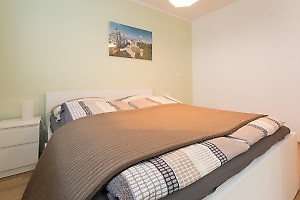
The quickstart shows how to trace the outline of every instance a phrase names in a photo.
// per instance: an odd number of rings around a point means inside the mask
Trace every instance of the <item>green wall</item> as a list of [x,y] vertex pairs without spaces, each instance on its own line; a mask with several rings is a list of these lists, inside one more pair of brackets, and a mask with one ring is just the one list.
[[[0,7],[0,72],[0,120],[21,116],[21,102],[26,99],[34,100],[34,111],[36,115],[44,114],[45,94],[46,90],[82,89],[147,88],[153,88],[156,95],[168,93],[186,103],[192,104],[192,70],[191,23],[168,15],[128,0],[91,0],[87,1],[77,0],[0,0]],[[108,21],[112,21],[151,31],[153,35],[153,61],[146,61],[113,57],[108,56]]]

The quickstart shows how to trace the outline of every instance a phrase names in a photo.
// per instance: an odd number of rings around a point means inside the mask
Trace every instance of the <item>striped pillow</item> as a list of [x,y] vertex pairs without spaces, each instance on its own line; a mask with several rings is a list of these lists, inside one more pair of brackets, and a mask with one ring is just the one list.
[[154,106],[164,104],[181,103],[181,102],[171,97],[167,96],[159,96],[141,95],[137,95],[135,96],[131,96],[120,99],[120,101],[128,103],[131,106],[135,108],[142,108]]

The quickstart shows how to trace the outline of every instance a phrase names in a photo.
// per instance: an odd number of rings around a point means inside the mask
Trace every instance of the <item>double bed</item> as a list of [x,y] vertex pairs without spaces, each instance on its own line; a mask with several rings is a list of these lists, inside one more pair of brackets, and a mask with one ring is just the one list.
[[[198,180],[192,181],[188,180],[184,182],[191,182],[187,186],[179,190],[175,187],[184,183],[183,178],[176,177],[176,183],[172,182],[172,189],[168,188],[167,193],[160,196],[135,196],[141,199],[154,199],[158,197],[164,199],[204,199],[208,200],[219,199],[278,199],[293,199],[298,189],[297,153],[296,146],[296,138],[294,133],[288,134],[288,128],[280,125],[279,130],[250,145],[246,145],[244,141],[239,141],[238,135],[243,126],[239,125],[233,132],[220,135],[225,140],[230,140],[232,145],[238,144],[245,149],[217,168],[213,168],[212,172],[204,175]],[[87,135],[82,136],[74,143],[67,143],[73,139],[63,137],[70,135],[70,130],[64,130],[67,125],[55,131],[53,139],[50,127],[51,111],[55,106],[72,99],[87,97],[100,97],[110,101],[134,95],[141,95],[152,96],[152,89],[142,89],[140,90],[61,91],[48,92],[46,96],[46,121],[49,141],[49,146],[43,155],[24,194],[23,199],[107,199],[107,190],[110,190],[110,185],[117,185],[121,183],[113,180],[117,179],[126,179],[126,174],[133,166],[133,162],[137,162],[141,165],[146,166],[152,164],[159,169],[157,162],[168,162],[168,156],[159,156],[163,153],[169,153],[173,150],[186,151],[179,148],[198,142],[202,149],[213,144],[215,149],[224,149],[221,154],[227,151],[226,158],[231,156],[232,152],[222,144],[218,146],[219,142],[209,135],[192,141],[188,140],[183,144],[173,146],[171,149],[163,148],[139,158],[130,160],[115,171],[122,172],[120,177],[117,173],[109,174],[99,178],[97,172],[90,174],[90,171],[100,170],[99,172],[114,170],[115,165],[119,165],[120,160],[116,161],[112,158],[113,163],[102,168],[96,167],[88,168],[87,173],[81,173],[77,178],[78,183],[74,184],[73,178],[78,175],[73,170],[82,170],[81,166],[76,168],[72,166],[76,161],[88,157],[88,153],[84,156],[77,156],[78,153],[87,153],[75,150],[82,144],[88,146],[93,143],[94,138],[86,143],[80,143],[90,136]],[[101,120],[115,116],[119,120],[120,116],[126,113],[125,120],[119,121],[115,126],[126,123],[133,117],[142,126],[123,125],[131,128],[125,132],[128,136],[136,131],[141,132],[146,126],[150,130],[142,131],[152,134],[163,127],[148,127],[149,122],[159,117],[145,118],[147,122],[143,123],[144,114],[137,117],[135,113],[148,113],[146,117],[160,113],[170,107],[172,113],[175,107],[184,116],[185,111],[187,116],[193,113],[191,106],[179,105],[175,100],[175,105],[160,105],[153,108],[140,108],[136,111],[127,111],[103,115],[100,120],[92,116],[79,121],[96,121],[104,126],[109,121]],[[255,126],[255,121],[264,118],[260,115],[248,116],[239,113],[242,117],[243,125]],[[179,123],[172,125],[172,134],[181,129],[180,122],[192,120],[188,117],[181,118]],[[76,132],[82,126],[91,126],[84,123],[80,125],[72,121],[69,126],[73,127],[71,132]],[[194,135],[195,130],[179,132],[177,136],[182,141],[186,139],[181,134]],[[82,179],[93,179],[94,177],[103,179],[105,183],[99,186],[98,181],[86,182]],[[119,189],[112,188],[110,194],[115,192],[117,196]],[[201,119],[206,125],[210,121],[205,117]],[[95,147],[100,149],[100,152],[105,152],[97,145],[89,151],[94,151]],[[237,113],[225,113],[234,118]],[[114,149],[110,156],[119,154]],[[157,98],[147,98],[156,103]],[[96,160],[99,158],[91,157],[87,160]],[[134,185],[129,185],[127,190],[132,189]],[[206,127],[206,132],[211,130],[211,127]],[[61,147],[68,144],[67,150]],[[140,191],[135,191],[135,194],[128,195],[138,195]],[[153,145],[155,150],[161,147]],[[219,111],[213,110],[215,116]],[[163,136],[157,135],[153,140]],[[162,102],[170,102],[164,98]],[[159,192],[163,193],[163,189],[160,188]],[[203,108],[200,112],[207,112]],[[189,127],[196,123],[189,123]],[[166,146],[170,143],[161,143]],[[64,153],[67,155],[54,155]],[[227,121],[226,116],[222,121]],[[126,153],[126,148],[121,151]],[[50,171],[49,168],[57,168]],[[145,140],[151,141],[150,137]],[[102,165],[101,159],[98,164]],[[159,124],[160,120],[154,123]],[[112,140],[117,141],[118,137]],[[145,147],[150,144],[145,143]],[[70,144],[75,146],[70,148]],[[131,151],[132,156],[135,151]],[[124,157],[129,154],[124,153]],[[146,174],[151,172],[146,170]],[[97,182],[96,186],[92,182]],[[101,140],[106,139],[102,136]],[[107,144],[103,142],[102,146]],[[77,189],[79,184],[81,188]],[[110,196],[111,200],[115,198]],[[199,116],[197,112],[196,118]]]

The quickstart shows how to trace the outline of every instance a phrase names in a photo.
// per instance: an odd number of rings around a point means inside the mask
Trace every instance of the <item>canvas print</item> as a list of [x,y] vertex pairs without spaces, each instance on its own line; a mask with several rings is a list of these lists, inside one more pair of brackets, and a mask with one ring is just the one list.
[[109,56],[115,56],[119,57],[139,59],[146,60],[152,60],[152,32],[129,26],[109,21],[109,45],[108,43],[109,50]]

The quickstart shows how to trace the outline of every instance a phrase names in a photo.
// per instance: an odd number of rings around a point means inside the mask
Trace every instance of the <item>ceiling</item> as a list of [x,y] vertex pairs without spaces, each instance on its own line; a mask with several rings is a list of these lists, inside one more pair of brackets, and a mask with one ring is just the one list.
[[200,0],[191,6],[190,7],[186,7],[176,8],[168,2],[170,1],[168,0],[131,0],[133,1],[144,5],[155,9],[166,13],[171,15],[188,21],[192,21],[211,12],[220,8],[236,1],[238,0]]

